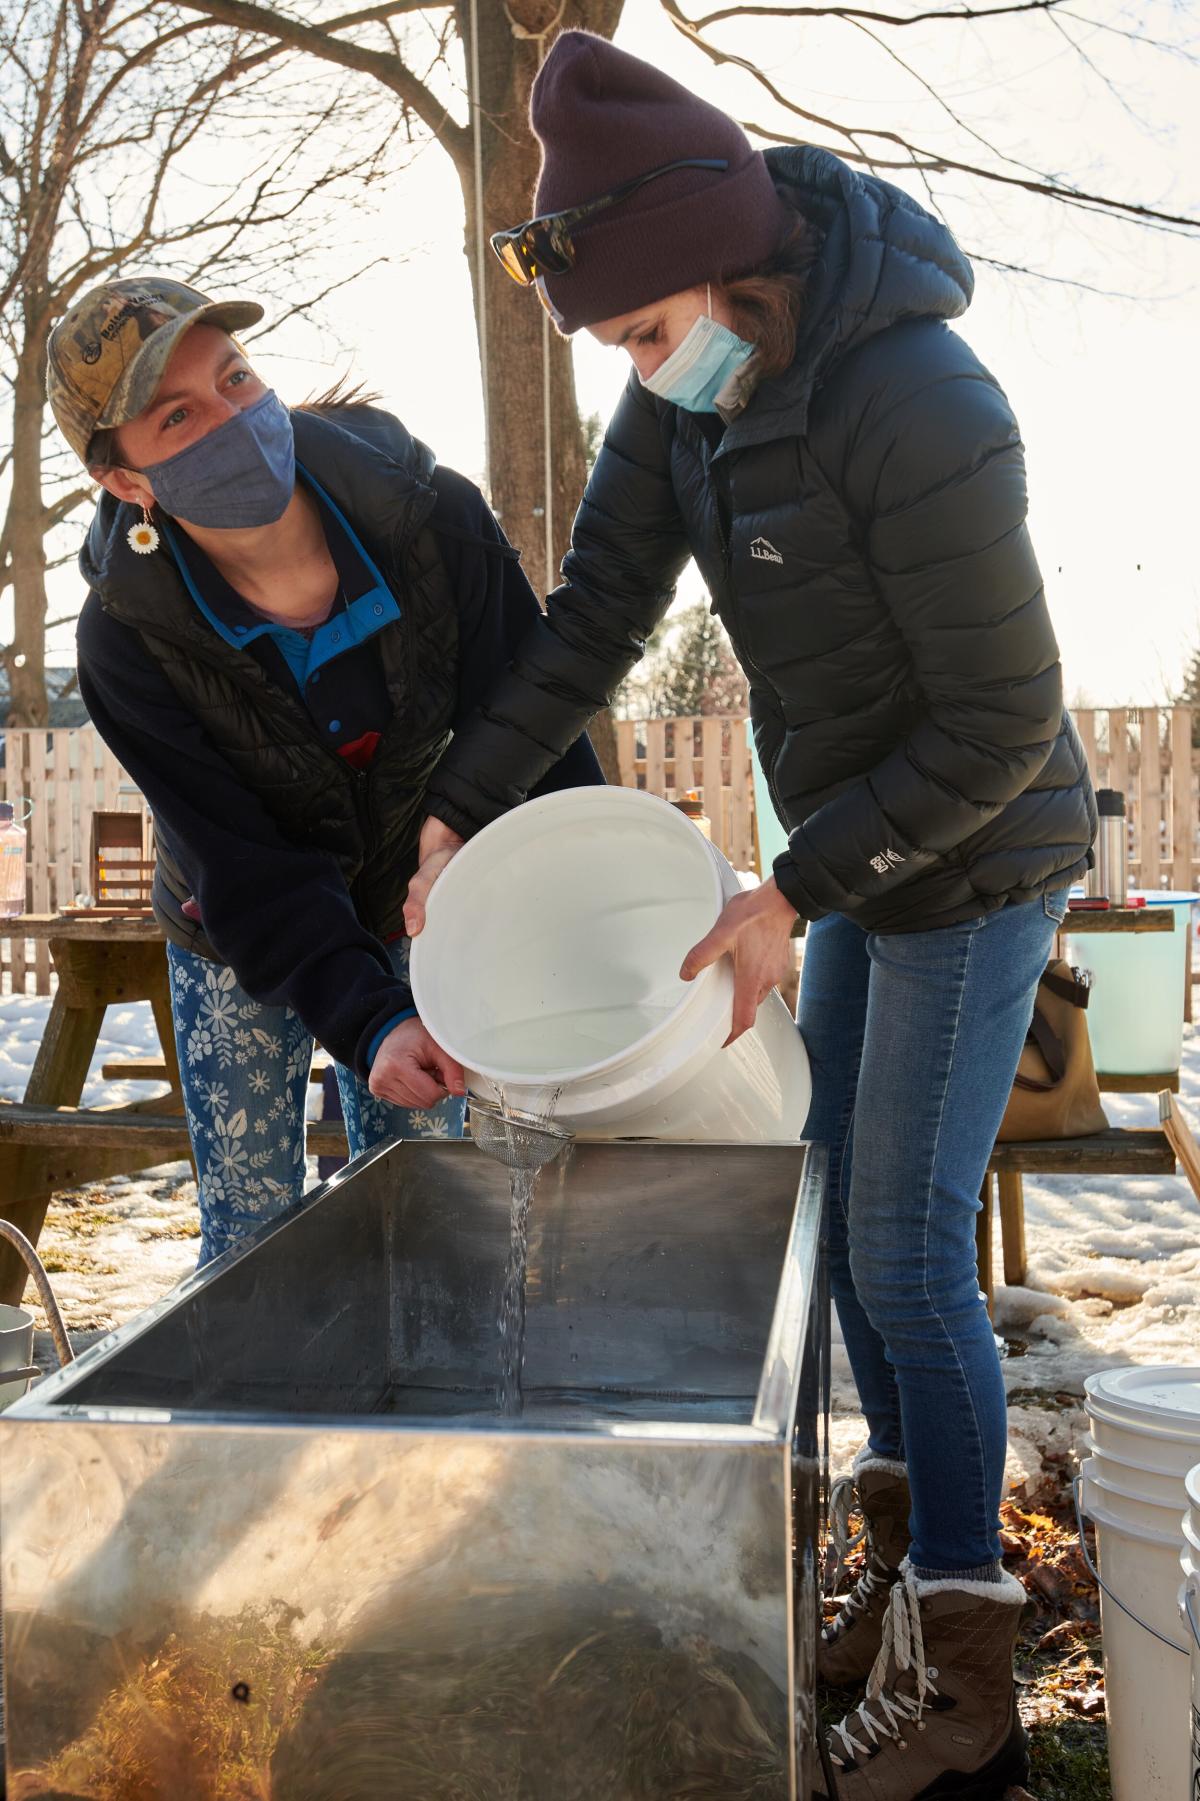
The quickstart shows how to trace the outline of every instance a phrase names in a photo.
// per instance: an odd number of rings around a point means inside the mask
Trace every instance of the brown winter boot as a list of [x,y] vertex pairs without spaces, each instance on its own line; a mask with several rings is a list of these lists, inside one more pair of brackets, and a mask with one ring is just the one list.
[[841,1801],[1000,1801],[1010,1786],[1024,1784],[1028,1769],[1025,1736],[1016,1708],[1012,1660],[1025,1594],[1019,1582],[1005,1572],[999,1584],[918,1581],[906,1561],[888,1602],[880,1655],[867,1683],[866,1699],[831,1732],[828,1746]]
[[[867,1556],[864,1570],[836,1617],[822,1628],[817,1650],[817,1679],[833,1687],[856,1687],[867,1680],[880,1649],[883,1621],[891,1590],[911,1541],[908,1527],[910,1497],[905,1464],[875,1456],[865,1447],[857,1455],[851,1475],[835,1484],[830,1498],[831,1542],[839,1560],[834,1582],[841,1573],[846,1553],[865,1540]],[[856,1508],[865,1522],[859,1533],[849,1536],[847,1515]]]

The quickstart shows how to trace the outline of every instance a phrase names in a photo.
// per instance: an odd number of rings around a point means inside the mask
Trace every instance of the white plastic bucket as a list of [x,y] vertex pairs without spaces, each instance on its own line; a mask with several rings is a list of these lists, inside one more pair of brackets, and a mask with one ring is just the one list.
[[1086,1014],[1095,1066],[1104,1073],[1165,1074],[1179,1068],[1181,1055],[1186,962],[1194,893],[1146,890],[1144,897],[1148,906],[1171,906],[1176,914],[1172,933],[1101,933],[1068,940],[1067,959],[1088,967],[1095,977]]
[[1094,1374],[1085,1384],[1092,1454],[1083,1465],[1083,1509],[1095,1523],[1103,1590],[1101,1597],[1110,1769],[1114,1801],[1176,1801],[1185,1794],[1188,1754],[1188,1663],[1177,1610],[1187,1471],[1200,1457],[1200,1367],[1131,1367]]
[[3,1380],[4,1372],[28,1368],[32,1363],[34,1324],[32,1315],[23,1309],[7,1304],[0,1304],[0,1410],[5,1409],[28,1391],[32,1377],[23,1376],[7,1381]]
[[1168,1435],[1149,1432],[1140,1435],[1126,1425],[1119,1425],[1090,1409],[1090,1448],[1100,1455],[1174,1478],[1177,1483],[1184,1478],[1200,1453],[1200,1441],[1183,1438],[1172,1440]]
[[1200,1464],[1196,1465],[1186,1479],[1185,1488],[1189,1505],[1184,1516],[1184,1546],[1180,1559],[1184,1579],[1179,1596],[1180,1614],[1190,1658],[1190,1779],[1187,1794],[1192,1797],[1200,1796]]
[[795,1142],[802,1136],[811,1096],[808,1060],[795,1024],[777,993],[762,1003],[754,1028],[724,1051],[732,1014],[733,972],[727,957],[684,984],[678,973],[686,952],[706,934],[740,884],[724,858],[680,812],[658,797],[619,787],[592,787],[551,794],[508,812],[469,842],[447,867],[431,894],[425,929],[412,945],[411,980],[416,1008],[431,1035],[467,1069],[470,1090],[529,1112],[542,1113],[557,1090],[556,1120],[581,1136]]
[[[1143,1464],[1115,1451],[1093,1433],[1083,1435],[1084,1450],[1100,1460],[1104,1470],[1104,1480],[1131,1496],[1156,1500],[1167,1506],[1174,1506],[1178,1498],[1180,1473],[1159,1468],[1152,1455]],[[1185,1455],[1196,1456],[1196,1446],[1181,1447]]]

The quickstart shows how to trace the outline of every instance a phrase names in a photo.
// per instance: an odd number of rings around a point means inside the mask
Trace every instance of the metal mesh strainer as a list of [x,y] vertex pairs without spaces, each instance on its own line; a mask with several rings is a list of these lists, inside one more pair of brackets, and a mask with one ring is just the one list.
[[563,1153],[573,1141],[573,1134],[547,1120],[516,1110],[503,1111],[495,1103],[478,1099],[473,1094],[470,1098],[471,1135],[476,1146],[487,1155],[512,1170],[533,1171],[541,1169]]

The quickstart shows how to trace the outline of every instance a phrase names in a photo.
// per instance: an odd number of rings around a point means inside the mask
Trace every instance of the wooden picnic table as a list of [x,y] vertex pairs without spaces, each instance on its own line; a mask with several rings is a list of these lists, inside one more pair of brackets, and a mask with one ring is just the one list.
[[[36,1245],[53,1192],[190,1156],[171,1011],[164,933],[151,913],[24,914],[4,921],[5,936],[47,941],[57,979],[46,1028],[21,1102],[0,1102],[0,1212]],[[161,1062],[105,1065],[106,1072],[167,1080],[168,1094],[106,1108],[79,1107],[108,1005],[150,1002],[161,1046]],[[18,1304],[27,1280],[26,1268],[9,1245],[0,1240],[0,1302]],[[315,1122],[309,1129],[309,1152],[346,1152],[342,1122]]]
[[[24,914],[3,922],[8,936],[47,941],[57,978],[46,1027],[21,1103],[0,1103],[0,1211],[36,1245],[52,1192],[162,1162],[163,1152],[130,1139],[127,1144],[89,1140],[86,1128],[72,1132],[67,1118],[32,1140],[23,1133],[27,1115],[44,1117],[51,1109],[78,1109],[108,1005],[147,1000],[151,1003],[170,1088],[169,1095],[94,1111],[105,1115],[109,1128],[147,1113],[183,1117],[183,1108],[170,1006],[164,934],[151,914]],[[0,1246],[0,1301],[17,1304],[26,1282],[25,1267],[6,1243]]]

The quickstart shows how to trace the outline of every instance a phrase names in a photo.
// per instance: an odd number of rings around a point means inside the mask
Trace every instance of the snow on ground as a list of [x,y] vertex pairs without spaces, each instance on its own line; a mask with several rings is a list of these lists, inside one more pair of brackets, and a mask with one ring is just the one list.
[[[85,1089],[82,1105],[119,1104],[166,1091],[163,1085],[129,1082],[105,1083],[99,1074],[102,1063],[116,1057],[161,1057],[161,1052],[148,1001],[108,1008],[98,1041],[97,1050]],[[4,994],[0,1001],[0,1099],[20,1100],[49,1015],[50,996]]]
[[[1005,1378],[1010,1398],[1010,1478],[1017,1486],[1034,1486],[1044,1450],[1076,1448],[1086,1424],[1079,1402],[1087,1373],[1125,1363],[1200,1363],[1200,1206],[1182,1176],[1145,1178],[1025,1178],[1029,1272],[1026,1287],[1004,1288],[997,1237],[996,1331],[1006,1341]],[[193,1268],[198,1242],[194,1187],[186,1164],[178,1163],[55,1198],[41,1244],[71,1331],[84,1343],[126,1319],[169,1289]],[[84,1105],[132,1100],[162,1091],[146,1083],[105,1083],[98,1071],[109,1058],[159,1054],[148,1003],[109,1009],[83,1099]],[[0,1099],[20,1099],[45,1024],[47,997],[0,997]],[[834,1344],[834,1467],[846,1468],[864,1433],[847,1361],[840,1344]],[[1185,1028],[1181,1101],[1200,1131],[1200,1036]],[[1153,1096],[1104,1096],[1106,1110],[1113,1125],[1153,1125],[1158,1120]],[[42,1361],[49,1361],[48,1338],[38,1342]],[[310,1088],[310,1112],[320,1097]]]
[[[194,1269],[200,1244],[195,1188],[189,1165],[181,1160],[130,1176],[113,1177],[54,1198],[38,1245],[76,1349],[81,1349],[149,1305]],[[166,1084],[137,1081],[105,1081],[100,1072],[105,1061],[133,1057],[160,1059],[161,1049],[148,1001],[108,1008],[82,1098],[82,1105],[115,1105],[166,1093]],[[50,1010],[49,996],[0,996],[0,1101],[21,1099]],[[45,1368],[53,1367],[56,1356],[31,1284],[22,1303],[31,1309],[39,1327],[34,1359]],[[319,1110],[320,1089],[309,1090],[309,1115]],[[310,1181],[316,1179],[314,1159],[309,1164]]]

